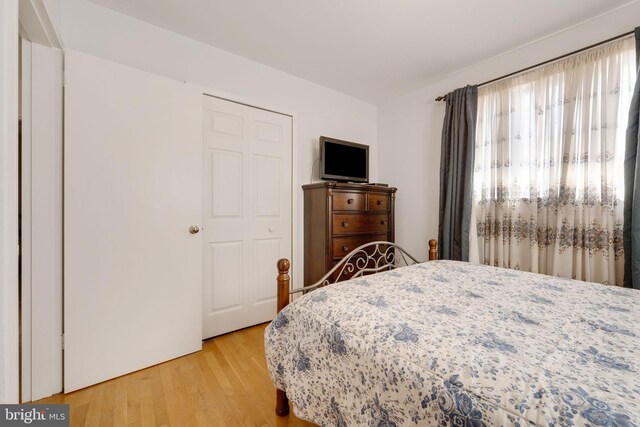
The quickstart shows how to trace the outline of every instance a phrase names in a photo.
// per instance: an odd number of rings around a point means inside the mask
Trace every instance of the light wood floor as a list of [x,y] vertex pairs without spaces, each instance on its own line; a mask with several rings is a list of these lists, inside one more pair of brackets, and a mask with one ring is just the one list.
[[34,403],[66,403],[70,405],[71,426],[252,426],[311,426],[315,425],[296,418],[292,413],[287,417],[278,417],[275,413],[275,392],[268,375],[264,354],[263,334],[266,323],[205,341],[202,351],[65,395],[59,394]]

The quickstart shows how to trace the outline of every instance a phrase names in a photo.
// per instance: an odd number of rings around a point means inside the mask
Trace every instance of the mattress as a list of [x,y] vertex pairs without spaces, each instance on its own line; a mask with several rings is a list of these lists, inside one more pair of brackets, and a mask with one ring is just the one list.
[[638,426],[640,421],[640,291],[453,261],[432,261],[331,285],[306,294],[286,307],[265,330],[265,351],[269,372],[276,388],[286,391],[297,416],[323,425],[352,426],[456,425],[461,426],[503,425],[578,426]]

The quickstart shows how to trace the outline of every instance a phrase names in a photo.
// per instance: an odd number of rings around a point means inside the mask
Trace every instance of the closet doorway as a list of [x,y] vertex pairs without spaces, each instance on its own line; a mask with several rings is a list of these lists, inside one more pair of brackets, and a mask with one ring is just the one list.
[[203,339],[208,338],[271,320],[276,313],[276,263],[279,258],[291,258],[292,248],[292,116],[205,95],[203,122],[204,159],[203,282]]

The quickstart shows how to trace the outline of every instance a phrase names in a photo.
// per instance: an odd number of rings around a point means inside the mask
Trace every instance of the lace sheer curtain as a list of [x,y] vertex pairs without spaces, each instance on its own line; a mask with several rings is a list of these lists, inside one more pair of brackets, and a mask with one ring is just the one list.
[[628,112],[636,76],[634,38],[630,36],[569,57],[520,75],[479,88],[474,171],[474,191],[471,219],[470,260],[509,268],[617,285],[623,284],[623,203],[624,189],[623,162]]

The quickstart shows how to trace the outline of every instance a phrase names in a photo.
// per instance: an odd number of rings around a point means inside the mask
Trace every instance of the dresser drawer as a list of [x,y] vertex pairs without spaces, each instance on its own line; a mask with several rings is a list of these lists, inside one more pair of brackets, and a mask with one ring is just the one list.
[[366,210],[366,194],[362,193],[352,192],[339,192],[337,191],[333,193],[333,210],[345,210],[362,211]]
[[390,211],[390,198],[388,194],[375,194],[371,193],[373,194],[369,194],[368,201],[368,211]]
[[[375,241],[388,241],[388,234],[384,233],[385,234],[368,235],[364,236],[342,237],[334,237],[332,246],[333,250],[332,254],[333,258],[339,259],[347,255],[354,249],[364,244]],[[384,248],[380,249],[384,251]]]
[[334,214],[332,222],[333,230],[333,234],[337,235],[342,234],[367,233],[386,233],[389,229],[389,215],[386,213],[378,213],[374,214]]

